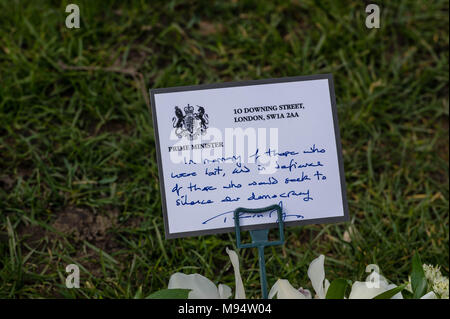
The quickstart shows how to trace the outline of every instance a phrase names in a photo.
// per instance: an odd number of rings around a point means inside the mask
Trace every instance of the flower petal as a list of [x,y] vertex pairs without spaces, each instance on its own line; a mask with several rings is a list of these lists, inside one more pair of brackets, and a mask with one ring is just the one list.
[[[380,274],[375,270],[374,270],[367,276],[366,281],[366,282],[370,282],[374,283],[374,284],[378,282],[380,287],[387,288],[387,287],[389,284],[386,278]],[[379,267],[375,264],[371,264],[367,266],[366,269],[379,269]]]
[[326,297],[326,294],[330,285],[330,282],[326,279],[325,278],[324,289],[324,293]]
[[237,253],[233,250],[228,249],[228,247],[226,247],[226,252],[228,253],[229,257],[234,269],[236,290],[235,297],[235,299],[245,299],[246,297],[244,288],[239,268],[239,259]]
[[325,259],[324,255],[320,255],[320,256],[312,261],[308,269],[308,276],[310,279],[313,287],[317,295],[320,299],[325,299],[326,293],[326,289],[324,289],[325,272],[324,267],[324,259]]
[[212,281],[205,277],[199,274],[192,274],[188,275],[181,273],[174,273],[170,278],[168,286],[168,289],[191,289],[188,299],[218,299],[220,296],[217,288]]
[[[398,293],[392,297],[390,298],[393,299],[403,299],[403,296],[401,292]],[[389,290],[393,289],[397,287],[397,285],[393,284],[391,284],[387,286],[387,290]]]
[[276,296],[278,300],[279,299],[307,299],[307,297],[298,290],[293,287],[292,286],[287,279],[278,279],[277,281],[272,287],[269,293],[268,298],[271,299]]
[[382,287],[380,284],[378,288],[370,282],[363,282],[357,281],[353,283],[351,291],[349,297],[349,299],[371,299],[376,296],[386,291],[386,287]]
[[307,299],[312,299],[312,295],[310,291],[308,289],[304,289],[301,287],[297,290],[306,297],[304,298]]
[[430,291],[430,292],[421,297],[420,299],[438,299],[436,295],[433,291]]
[[220,299],[229,299],[231,297],[232,293],[232,291],[230,287],[226,285],[222,284],[219,284],[218,289],[218,294],[219,292]]

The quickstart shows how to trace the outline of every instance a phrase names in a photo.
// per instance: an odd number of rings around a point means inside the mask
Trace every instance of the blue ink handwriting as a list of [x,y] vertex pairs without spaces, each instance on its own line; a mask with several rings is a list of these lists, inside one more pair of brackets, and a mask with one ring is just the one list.
[[326,176],[319,172],[320,171],[315,171],[317,172],[313,175],[316,176],[317,176],[317,180],[326,180]]
[[213,203],[213,201],[209,199],[207,200],[200,200],[192,201],[188,200],[188,199],[187,195],[182,195],[181,198],[176,200],[176,205],[179,206],[191,205],[191,206],[199,204],[202,205],[209,204]]
[[243,187],[242,186],[240,183],[236,184],[234,184],[232,180],[231,180],[228,186],[223,186],[224,189],[239,188]]
[[264,181],[258,182],[254,181],[248,184],[250,186],[268,185],[273,185],[278,183],[278,181],[277,179],[273,177],[269,177],[268,180],[269,181]]
[[171,178],[180,178],[193,176],[197,176],[197,174],[194,170],[194,172],[186,173],[181,173],[177,174],[171,173]]
[[180,191],[183,187],[178,186],[178,184],[176,184],[174,188],[173,186],[172,192],[176,192],[179,197],[180,195],[179,193]]
[[[263,217],[271,218],[274,213],[276,214],[276,210],[271,211],[267,213],[269,214],[255,213],[246,213],[244,212],[239,215],[239,219],[254,218],[265,218]],[[223,223],[226,223],[228,217],[234,218],[233,213],[234,215],[234,211],[226,211],[228,212],[221,213],[210,218],[202,222],[202,224],[206,224],[212,221],[215,221],[222,217],[223,217]],[[283,205],[281,200],[279,203],[280,207],[282,207],[282,217],[283,221],[287,219],[288,218],[303,219],[304,217],[303,215],[299,214],[287,214],[283,209]]]
[[230,198],[232,197],[227,196],[222,200],[220,201],[223,202],[233,202],[238,201],[241,199],[238,197],[234,199]]
[[315,163],[302,163],[300,164],[292,159],[291,159],[289,163],[289,165],[280,165],[277,160],[276,164],[276,168],[279,169],[287,169],[291,172],[294,168],[295,169],[310,167],[325,166],[319,161],[318,161]]
[[312,147],[310,147],[310,150],[306,150],[302,152],[304,153],[325,153],[325,149],[320,149],[316,148],[315,144],[314,143]]
[[294,182],[302,182],[307,180],[311,180],[311,178],[309,178],[307,174],[305,174],[302,170],[302,176],[297,178],[286,178],[285,180],[285,184],[287,184],[291,182],[291,183]]
[[194,191],[210,191],[218,189],[212,186],[198,187],[197,188],[197,184],[192,184],[190,181],[190,185],[187,187],[191,192]]
[[214,168],[212,171],[207,168],[205,170],[205,175],[212,176],[218,175],[224,170],[218,166],[219,167]]

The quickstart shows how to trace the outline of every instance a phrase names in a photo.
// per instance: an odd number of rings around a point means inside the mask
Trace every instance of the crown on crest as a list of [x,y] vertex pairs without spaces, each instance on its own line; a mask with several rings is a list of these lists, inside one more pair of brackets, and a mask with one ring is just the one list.
[[189,103],[184,109],[185,113],[188,114],[193,114],[194,111],[194,107],[189,105]]

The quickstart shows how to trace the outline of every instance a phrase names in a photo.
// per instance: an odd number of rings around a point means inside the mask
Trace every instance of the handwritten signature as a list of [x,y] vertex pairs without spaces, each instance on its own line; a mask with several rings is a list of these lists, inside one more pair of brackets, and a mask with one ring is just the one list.
[[[247,213],[243,212],[239,214],[239,219],[256,218],[272,218],[272,214],[277,212],[276,210],[272,210],[266,213]],[[232,218],[234,221],[234,211],[227,211],[214,216],[202,222],[202,224],[207,224],[212,221],[216,221],[221,220],[222,217],[223,219],[223,223],[226,223],[228,218]],[[287,218],[303,219],[304,217],[303,215],[299,214],[288,214],[282,211],[282,218],[284,222]],[[283,204],[281,200],[278,204],[283,210]]]

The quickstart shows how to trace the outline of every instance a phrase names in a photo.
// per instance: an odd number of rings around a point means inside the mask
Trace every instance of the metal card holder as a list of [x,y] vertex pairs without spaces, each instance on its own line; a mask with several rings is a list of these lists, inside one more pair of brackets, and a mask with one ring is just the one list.
[[[234,212],[234,216],[236,239],[237,248],[258,248],[258,254],[260,270],[260,276],[262,295],[263,299],[268,299],[267,282],[265,263],[264,248],[268,246],[283,245],[285,241],[284,236],[284,225],[281,206],[277,205],[272,205],[267,207],[256,209],[250,209],[239,207]],[[252,239],[252,243],[244,244],[241,243],[240,223],[240,218],[241,214],[251,214],[270,213],[276,210],[278,218],[277,220],[279,231],[279,240],[275,241],[269,241],[268,238],[269,228],[258,230],[250,230],[250,234]]]

